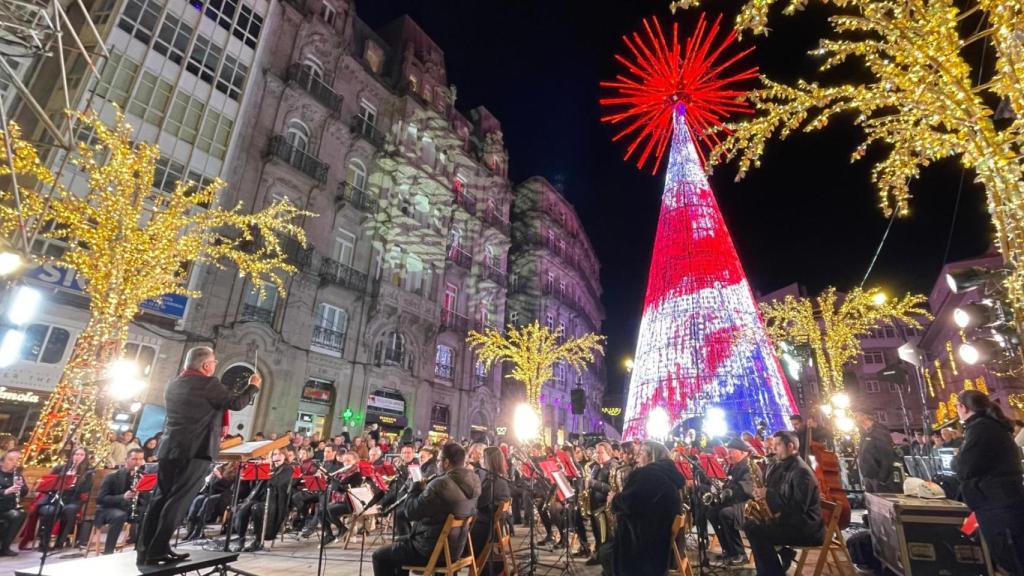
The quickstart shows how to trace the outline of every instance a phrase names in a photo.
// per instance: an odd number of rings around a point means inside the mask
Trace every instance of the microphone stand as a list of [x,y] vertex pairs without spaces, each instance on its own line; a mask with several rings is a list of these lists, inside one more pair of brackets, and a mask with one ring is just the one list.
[[710,560],[708,556],[709,540],[707,526],[707,520],[701,493],[705,489],[704,486],[711,486],[711,480],[700,465],[699,460],[686,454],[685,458],[690,462],[695,489],[691,492],[691,508],[694,514],[693,522],[697,537],[699,574],[703,576],[706,569],[710,569]]
[[[346,490],[347,495],[360,504],[362,508],[358,514],[354,514],[352,520],[352,526],[351,530],[356,530],[356,524],[368,510],[367,503],[368,501],[362,501],[359,497],[352,493],[351,489]],[[365,547],[366,540],[369,533],[365,531],[360,541],[359,576],[362,576],[364,559]]]
[[[326,535],[329,529],[328,495],[331,490],[328,473],[328,478],[321,493],[319,506],[321,531],[319,542],[317,572],[317,576],[323,576],[326,569]],[[322,466],[318,465],[319,470],[326,473],[326,471]]]
[[[59,522],[63,522],[62,516],[65,504],[63,501],[63,491],[67,473],[72,467],[74,450],[68,452],[66,462],[59,476],[55,492],[56,498],[54,505],[53,523],[50,524],[50,529],[45,535],[41,535],[40,538],[45,538],[46,545],[43,550],[38,569],[37,576],[42,576],[44,568],[50,552],[49,540],[53,525]],[[73,424],[66,438],[62,447],[62,451],[67,451],[80,425],[81,419],[77,419]],[[76,483],[81,479],[76,479]]]

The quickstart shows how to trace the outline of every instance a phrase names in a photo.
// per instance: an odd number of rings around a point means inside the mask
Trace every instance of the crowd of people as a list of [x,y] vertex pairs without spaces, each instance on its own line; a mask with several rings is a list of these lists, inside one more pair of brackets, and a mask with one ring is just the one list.
[[[138,444],[130,433],[120,435],[106,461],[97,464],[82,447],[72,450],[68,463],[54,468],[53,475],[72,475],[74,482],[37,497],[23,509],[29,488],[20,476],[19,449],[7,442],[0,466],[0,555],[14,555],[11,545],[20,532],[19,549],[64,547],[82,514],[97,468],[108,467],[96,496],[92,530],[107,526],[104,553],[113,553],[126,526],[143,564],[173,562],[188,556],[170,548],[173,533],[186,542],[214,536],[231,537],[236,551],[254,552],[283,532],[328,544],[352,530],[370,533],[387,520],[391,539],[372,553],[374,575],[405,574],[401,567],[426,563],[449,516],[474,519],[467,533],[477,554],[496,536],[496,521],[505,531],[536,530],[535,545],[564,552],[601,569],[605,575],[662,575],[671,567],[671,542],[677,517],[689,514],[698,532],[712,526],[722,553],[712,560],[726,566],[746,565],[749,550],[760,576],[784,575],[797,554],[793,547],[821,545],[825,529],[821,490],[808,456],[808,444],[830,444],[833,434],[812,417],[793,416],[790,430],[745,432],[730,439],[709,439],[692,430],[670,444],[652,440],[619,442],[598,440],[555,447],[466,441],[427,442],[410,437],[382,435],[374,426],[357,438],[287,432],[288,442],[265,456],[265,466],[216,461],[225,411],[242,408],[261,385],[257,377],[242,391],[228,391],[212,375],[216,361],[209,348],[190,355],[188,370],[168,387],[168,421],[163,435]],[[960,497],[975,514],[994,560],[1010,574],[1024,574],[1024,479],[1014,426],[984,393],[964,391],[957,408],[963,427],[963,437],[944,431],[929,440],[919,433],[902,451],[912,454],[929,453],[939,447],[959,447],[955,465]],[[900,451],[887,429],[865,412],[854,411],[860,439],[854,452],[859,485],[867,492],[899,492],[892,473]],[[158,474],[158,490],[142,494],[135,488],[142,474]],[[279,435],[257,433],[250,440],[279,440]],[[80,531],[78,546],[89,538]]]

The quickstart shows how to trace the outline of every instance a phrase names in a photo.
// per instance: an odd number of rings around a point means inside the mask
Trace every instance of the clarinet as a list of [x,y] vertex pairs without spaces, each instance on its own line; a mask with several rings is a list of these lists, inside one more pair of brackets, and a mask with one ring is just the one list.
[[137,491],[137,487],[143,476],[142,471],[145,466],[138,466],[130,472],[130,490],[133,494],[132,502],[128,518],[129,522],[137,522],[137,511],[139,498],[139,494]]

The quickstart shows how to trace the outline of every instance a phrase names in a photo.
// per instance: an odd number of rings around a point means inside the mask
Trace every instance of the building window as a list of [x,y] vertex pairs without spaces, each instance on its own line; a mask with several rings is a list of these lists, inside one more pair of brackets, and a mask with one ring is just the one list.
[[865,351],[863,354],[865,364],[884,364],[884,354],[880,351]]
[[64,328],[43,324],[32,324],[25,329],[25,337],[22,347],[21,358],[30,362],[45,364],[57,364],[61,362],[70,340],[70,332]]
[[377,345],[377,350],[375,355],[378,365],[385,364],[405,365],[405,346],[404,337],[400,332],[392,331],[385,336]]
[[278,297],[277,287],[272,283],[268,282],[261,282],[263,290],[259,290],[257,286],[250,283],[246,291],[244,299],[242,315],[244,319],[259,321],[267,323],[271,322],[276,305]]
[[450,249],[456,249],[461,247],[461,239],[463,234],[461,228],[453,226],[449,233],[449,245]]
[[215,87],[220,92],[224,94],[233,100],[238,101],[242,91],[248,71],[248,67],[230,54],[226,54]]
[[243,4],[241,8],[237,22],[232,31],[233,35],[251,49],[255,49],[263,24],[263,18],[247,6]]
[[222,159],[225,157],[233,126],[233,121],[226,116],[214,111],[210,111],[203,123],[203,127],[197,143],[197,148],[217,158]]
[[130,361],[136,364],[139,368],[142,375],[147,378],[149,377],[156,360],[157,350],[155,347],[145,344],[129,342],[125,344],[121,355],[122,359]]
[[545,325],[548,329],[553,331],[555,323],[554,316],[551,314],[546,314],[545,321]]
[[217,68],[222,56],[222,49],[207,38],[201,35],[197,37],[186,65],[187,70],[204,81],[212,85],[213,83]]
[[169,12],[165,17],[153,46],[154,50],[176,64],[181,64],[185,57],[189,43],[194,31],[191,27]]
[[220,26],[226,30],[231,30],[233,20],[238,7],[238,0],[206,0],[206,7],[204,11],[204,15],[214,21]]
[[554,289],[555,281],[555,276],[553,272],[548,272],[546,278],[546,288],[548,293],[553,293]]
[[328,24],[332,26],[335,24],[336,18],[337,13],[333,6],[324,1],[321,15],[323,20]]
[[452,380],[454,375],[454,370],[453,349],[445,345],[438,345],[436,350],[435,361],[435,375],[446,380]]
[[144,44],[149,44],[156,27],[162,7],[160,3],[154,0],[128,0],[117,26]]
[[483,262],[486,267],[497,267],[495,252],[494,248],[490,245],[486,245],[484,248],[484,262]]
[[195,143],[205,107],[202,101],[191,97],[185,93],[180,91],[176,94],[165,125],[167,132],[189,143]]
[[128,100],[132,84],[139,70],[140,65],[123,54],[116,52],[111,52],[110,56],[105,63],[95,90],[97,96],[124,107]]
[[310,133],[308,128],[302,121],[295,119],[290,119],[287,124],[286,139],[287,143],[291,145],[294,150],[300,152],[306,152],[309,146]]
[[879,393],[879,383],[876,381],[868,381],[865,383],[866,391],[869,393]]
[[881,410],[875,411],[876,421],[880,423],[888,423],[888,415],[887,411]]
[[360,110],[358,116],[361,120],[360,130],[365,134],[370,133],[376,127],[377,111],[376,107],[364,99],[360,101]]
[[888,326],[884,328],[885,336],[888,338],[895,338],[896,336],[894,328],[890,326]]
[[509,324],[515,326],[519,326],[519,311],[511,311],[508,318]]
[[317,327],[334,332],[336,335],[340,335],[340,340],[343,340],[347,330],[348,317],[346,310],[322,302],[318,307],[316,323]]
[[422,295],[424,282],[424,270],[422,261],[418,256],[411,254],[407,254],[405,260],[405,289],[409,291]]
[[566,284],[564,280],[560,280],[559,283],[559,297],[563,299],[566,293]]
[[898,384],[894,383],[888,383],[889,391],[889,392],[894,393],[898,392]]
[[173,91],[173,85],[147,70],[143,70],[139,83],[134,96],[128,106],[127,111],[152,124],[159,125],[163,118]]
[[154,173],[153,187],[164,192],[169,193],[173,192],[177,182],[183,179],[185,172],[185,166],[178,162],[162,156],[156,162]]
[[364,191],[366,187],[366,169],[362,162],[356,159],[353,159],[349,161],[346,172],[346,182],[359,191]]
[[335,248],[334,257],[337,262],[347,265],[351,265],[353,259],[356,237],[354,234],[339,227],[335,241]]
[[384,64],[384,49],[371,40],[367,40],[365,44],[364,52],[363,56],[370,69],[376,74],[380,74]]

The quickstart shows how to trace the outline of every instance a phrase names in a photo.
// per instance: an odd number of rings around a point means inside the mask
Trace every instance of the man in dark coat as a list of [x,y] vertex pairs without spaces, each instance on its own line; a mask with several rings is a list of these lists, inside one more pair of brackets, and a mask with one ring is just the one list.
[[709,519],[721,544],[723,561],[730,565],[745,565],[747,561],[740,533],[740,529],[743,523],[743,510],[746,502],[752,498],[753,490],[753,479],[751,475],[749,455],[753,452],[753,448],[738,437],[731,440],[727,446],[729,463],[728,478],[721,491],[721,502],[709,509]]
[[93,522],[92,529],[97,530],[109,524],[104,550],[104,554],[113,554],[117,541],[131,511],[132,504],[136,499],[136,493],[132,491],[133,477],[136,473],[141,473],[140,467],[144,465],[144,451],[139,448],[130,448],[127,453],[124,467],[106,476],[103,481],[96,499],[98,507]]
[[889,430],[875,421],[874,416],[864,411],[858,410],[853,413],[857,424],[861,431],[861,438],[857,453],[857,461],[865,491],[873,493],[898,491],[892,480],[893,474],[893,466],[896,458],[896,454]]
[[[796,554],[794,550],[785,546],[799,546],[820,545],[824,537],[824,523],[822,517],[819,488],[814,473],[799,455],[800,441],[792,431],[779,431],[774,434],[778,463],[771,468],[765,480],[765,488],[753,488],[753,498],[766,500],[770,510],[777,515],[776,520],[767,524],[754,523],[751,519],[746,519],[744,526],[755,561],[758,576],[784,576]],[[776,546],[784,546],[779,552]]]
[[157,492],[149,506],[137,546],[137,563],[142,564],[157,564],[178,561],[189,555],[174,553],[170,547],[171,536],[181,524],[193,497],[199,492],[204,476],[210,471],[211,463],[218,454],[225,410],[239,411],[248,406],[263,381],[258,373],[253,373],[246,388],[240,391],[229,390],[214,375],[217,363],[213,350],[208,347],[195,347],[187,353],[185,370],[167,385],[165,393],[166,416],[163,437],[158,449],[159,466]]
[[18,506],[19,500],[28,494],[28,486],[19,472],[21,452],[15,448],[4,452],[0,461],[0,557],[14,556],[18,554],[11,550],[10,546],[25,520],[26,515]]
[[[412,443],[406,443],[401,448],[400,455],[401,461],[396,467],[396,474],[380,504],[381,509],[386,509],[393,505],[403,494],[410,480],[409,466],[420,466],[415,456],[415,451]],[[394,513],[394,531],[396,536],[405,536],[411,532],[411,523],[404,515],[401,510],[396,509]]]
[[612,476],[614,468],[618,463],[611,446],[608,442],[601,442],[596,445],[595,452],[595,458],[596,466],[593,467],[589,481],[591,517],[591,525],[595,540],[594,553],[592,557],[586,561],[587,565],[596,565],[600,563],[600,551],[610,534],[608,522],[612,516],[606,508],[612,488]]
[[636,452],[636,467],[629,475],[621,493],[615,496],[610,505],[618,520],[611,561],[602,557],[602,561],[613,566],[612,573],[617,576],[663,576],[668,569],[671,557],[671,528],[676,516],[682,512],[681,491],[686,481],[675,465],[668,450],[658,442],[649,441],[640,445]]
[[[378,548],[373,554],[374,576],[403,576],[409,573],[400,568],[404,565],[423,565],[429,558],[449,514],[461,519],[474,516],[481,491],[481,484],[478,474],[465,467],[466,452],[462,447],[451,442],[443,447],[440,457],[440,467],[444,472],[424,487],[419,481],[414,485],[410,497],[404,505],[405,515],[414,523],[411,535],[396,538],[392,543]],[[464,529],[462,534],[450,534],[456,544],[452,550],[453,557],[461,557],[469,532]]]

